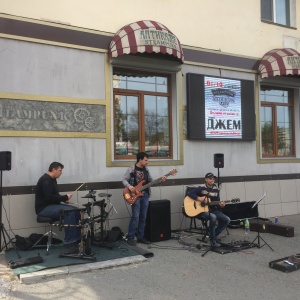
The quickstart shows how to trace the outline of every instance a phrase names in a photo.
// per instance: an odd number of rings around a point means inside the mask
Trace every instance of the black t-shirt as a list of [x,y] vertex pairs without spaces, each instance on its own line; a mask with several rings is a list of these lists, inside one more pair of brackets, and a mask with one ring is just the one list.
[[[136,185],[142,181],[143,180],[145,180],[146,181],[142,184],[144,185],[148,183],[148,170],[147,172],[146,168],[142,168],[138,167],[135,165],[134,174],[134,180],[135,184],[133,185]],[[149,194],[149,189],[148,189],[143,190]]]

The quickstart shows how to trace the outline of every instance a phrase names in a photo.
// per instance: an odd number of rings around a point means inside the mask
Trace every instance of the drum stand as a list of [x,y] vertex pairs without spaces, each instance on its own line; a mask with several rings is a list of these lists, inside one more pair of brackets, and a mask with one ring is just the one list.
[[[97,202],[96,201],[96,195],[95,197],[96,191],[90,190],[88,194],[80,198],[84,198],[93,199],[93,202],[89,202],[85,204],[82,205],[86,207],[86,211],[88,215],[89,216],[94,215],[94,207],[93,203]],[[91,226],[91,232],[90,230],[91,240],[95,239],[94,238],[94,224],[90,224]]]
[[[92,198],[94,202],[89,202],[85,204],[82,205],[86,207],[86,211],[88,215],[89,216],[88,221],[90,225],[90,244],[102,247],[106,247],[112,250],[112,246],[110,242],[105,242],[106,236],[105,234],[104,236],[104,224],[111,211],[114,210],[117,214],[117,212],[110,200],[111,194],[103,193],[99,193],[98,196],[101,197],[105,197],[110,205],[110,207],[109,212],[106,212],[105,209],[107,205],[105,202],[105,199],[100,200],[96,202],[95,195],[95,191],[92,190],[85,196],[81,198]],[[100,223],[100,237],[96,238],[95,233],[95,228],[94,223]],[[94,215],[94,207],[96,206],[100,207],[100,214],[95,216]]]
[[[69,212],[71,211],[62,211],[60,217],[60,228],[70,226],[80,227],[81,229],[81,240],[79,244],[79,251],[77,252],[69,252],[63,253],[59,255],[59,258],[75,258],[96,261],[96,257],[94,255],[91,250],[91,235],[90,224],[94,222],[90,218],[84,219],[83,218],[84,213],[85,209],[80,209],[81,219],[80,224],[78,225],[74,225],[62,224],[63,213],[64,214]],[[86,234],[85,236],[84,229],[85,227],[89,227]],[[88,226],[84,225],[88,224]]]
[[105,239],[104,234],[104,223],[109,213],[105,211],[106,204],[105,203],[105,199],[98,201],[93,205],[98,205],[100,208],[100,215],[99,215],[93,218],[99,223],[100,223],[100,239],[98,240],[94,238],[92,241],[92,244],[102,247],[106,247],[110,249],[112,249],[112,245],[109,243],[107,243],[103,240]]

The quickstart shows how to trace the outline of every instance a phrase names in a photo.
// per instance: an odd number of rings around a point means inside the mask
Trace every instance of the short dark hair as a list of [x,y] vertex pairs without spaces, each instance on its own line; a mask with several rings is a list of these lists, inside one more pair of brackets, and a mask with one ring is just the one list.
[[49,167],[48,171],[50,172],[54,169],[58,169],[59,168],[63,169],[64,167],[64,165],[58,162],[52,162]]
[[148,154],[145,152],[139,152],[139,154],[138,152],[136,156],[137,158],[137,162],[139,162],[139,161],[144,159],[146,156],[148,159]]

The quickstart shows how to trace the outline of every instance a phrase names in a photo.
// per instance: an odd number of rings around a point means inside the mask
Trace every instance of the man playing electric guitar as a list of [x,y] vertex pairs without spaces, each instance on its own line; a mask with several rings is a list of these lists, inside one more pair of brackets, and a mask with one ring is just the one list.
[[[150,192],[150,187],[143,191],[142,196],[138,197],[135,202],[131,205],[132,209],[132,213],[129,225],[127,237],[127,243],[130,245],[136,245],[136,241],[134,239],[136,233],[137,235],[137,242],[147,244],[151,243],[144,238],[144,232],[149,201]],[[126,172],[124,176],[122,181],[123,185],[129,189],[134,195],[135,191],[135,186],[142,180],[144,180],[146,184],[153,181],[148,168],[148,156],[146,152],[137,153],[137,161],[134,165],[129,167]],[[161,181],[165,181],[167,178],[166,176],[162,176]]]
[[200,186],[193,190],[189,192],[188,196],[196,201],[204,202],[204,204],[210,201],[218,201],[221,203],[218,205],[213,205],[209,206],[209,212],[203,212],[198,215],[210,221],[209,223],[210,235],[211,246],[215,248],[220,246],[216,237],[226,228],[230,221],[230,218],[224,214],[218,209],[224,207],[226,202],[220,201],[219,189],[215,182],[215,176],[210,172],[205,175],[205,184],[201,184]]

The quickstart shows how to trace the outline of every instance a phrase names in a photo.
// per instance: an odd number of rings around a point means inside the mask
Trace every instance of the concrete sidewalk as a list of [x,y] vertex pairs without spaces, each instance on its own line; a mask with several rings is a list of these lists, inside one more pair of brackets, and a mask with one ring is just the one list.
[[[300,215],[279,217],[279,223],[295,227],[295,237],[285,237],[272,234],[261,233],[261,237],[275,250],[273,251],[266,245],[261,248],[252,248],[244,251],[231,253],[222,255],[211,251],[202,257],[204,247],[197,248],[199,236],[185,233],[181,233],[181,242],[176,239],[150,244],[151,250],[154,254],[154,258],[146,259],[141,256],[139,262],[128,262],[124,264],[108,264],[104,267],[85,269],[80,272],[64,272],[59,275],[36,278],[27,284],[14,280],[6,279],[9,284],[8,289],[1,291],[5,299],[105,299],[227,299],[277,299],[298,299],[299,295],[298,287],[300,278],[300,270],[289,273],[282,272],[269,267],[269,262],[284,257],[300,253]],[[223,234],[222,241],[229,242],[244,240],[244,231],[240,229],[229,229],[230,235]],[[256,232],[251,232],[250,242],[256,237]],[[265,244],[261,240],[261,245]]]

